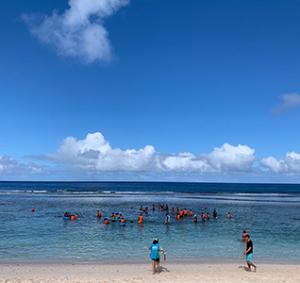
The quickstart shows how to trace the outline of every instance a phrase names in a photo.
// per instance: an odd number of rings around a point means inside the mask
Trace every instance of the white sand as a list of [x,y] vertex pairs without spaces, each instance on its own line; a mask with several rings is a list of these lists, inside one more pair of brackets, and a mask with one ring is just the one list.
[[135,283],[142,282],[149,283],[153,282],[188,283],[244,283],[242,282],[269,283],[300,283],[300,265],[259,264],[256,273],[252,272],[247,272],[240,264],[186,264],[163,264],[166,269],[159,274],[152,275],[150,264],[92,264],[88,263],[86,264],[0,264],[0,282],[12,283],[14,282],[23,283],[53,282],[57,283],[76,282],[92,283],[113,282],[124,282]]

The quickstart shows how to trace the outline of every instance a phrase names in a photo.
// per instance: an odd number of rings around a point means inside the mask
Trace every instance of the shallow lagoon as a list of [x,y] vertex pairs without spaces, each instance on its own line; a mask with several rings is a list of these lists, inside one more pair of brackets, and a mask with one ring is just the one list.
[[[250,231],[254,244],[255,260],[264,262],[300,263],[300,194],[294,191],[290,192],[267,191],[267,193],[246,191],[230,190],[210,193],[201,189],[187,192],[183,189],[172,191],[172,183],[164,185],[164,192],[147,188],[143,191],[143,186],[126,184],[123,189],[122,185],[103,187],[98,190],[89,188],[81,183],[77,189],[72,185],[73,190],[56,190],[38,183],[31,189],[19,183],[12,188],[4,187],[0,188],[0,257],[2,262],[56,262],[61,261],[72,262],[76,261],[85,262],[95,261],[116,262],[140,262],[148,259],[147,252],[142,248],[149,245],[154,237],[159,237],[162,246],[167,250],[168,261],[175,261],[234,262],[243,260],[243,245],[240,239],[242,230],[246,229]],[[198,213],[206,209],[211,212],[215,207],[219,213],[219,219],[204,223],[193,224],[191,217],[178,222],[173,215],[169,227],[163,224],[164,212],[158,210],[152,211],[152,203],[168,203],[170,207],[187,207]],[[98,207],[102,210],[104,216],[108,216],[114,211],[121,211],[127,219],[135,221],[123,227],[116,222],[107,226],[97,219],[96,214]],[[136,224],[140,205],[149,206],[149,212],[143,225]],[[62,214],[66,210],[79,213],[81,218],[73,222],[63,220]],[[232,211],[233,219],[229,220],[225,217],[228,211]],[[31,212],[32,207],[36,208],[36,213]]]

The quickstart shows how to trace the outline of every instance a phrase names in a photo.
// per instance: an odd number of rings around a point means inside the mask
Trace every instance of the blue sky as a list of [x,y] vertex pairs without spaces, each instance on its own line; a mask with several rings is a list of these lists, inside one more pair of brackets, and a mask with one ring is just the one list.
[[[153,180],[170,179],[175,180],[300,181],[300,19],[300,1],[237,1],[123,0],[75,0],[71,2],[59,0],[35,0],[19,1],[11,0],[2,3],[0,22],[1,43],[0,48],[0,179],[141,179]],[[86,139],[87,133],[99,133],[93,137],[98,141],[103,137],[110,145],[112,152],[106,153],[101,152],[102,140],[97,148],[87,146],[72,153],[72,160],[61,151],[67,137],[73,136],[77,141]],[[136,153],[128,157],[127,149],[139,150],[148,145],[155,147],[150,159],[146,161]],[[66,26],[64,16],[68,13],[73,14],[76,22]],[[93,28],[97,31],[84,43],[82,35]],[[72,48],[65,49],[66,35],[74,36],[71,42]],[[224,154],[217,161],[213,158],[216,147]],[[96,155],[83,161],[86,153],[96,151]],[[199,166],[198,160],[208,163],[209,169]],[[111,153],[114,157],[114,164],[99,166],[112,159]],[[183,152],[194,156],[181,158]],[[125,163],[124,167],[113,165],[121,162]],[[165,160],[173,157],[172,165]],[[62,35],[62,40],[58,42],[57,34]],[[115,153],[114,149],[120,149],[121,155]],[[238,145],[247,146],[239,151]],[[86,18],[78,23],[82,14]],[[135,164],[138,158],[143,164]]]

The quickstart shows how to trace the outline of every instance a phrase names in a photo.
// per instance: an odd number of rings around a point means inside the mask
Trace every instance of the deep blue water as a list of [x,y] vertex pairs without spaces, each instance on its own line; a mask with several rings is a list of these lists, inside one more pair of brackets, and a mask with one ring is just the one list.
[[0,182],[0,191],[10,190],[11,191],[34,191],[61,192],[90,192],[129,191],[138,192],[168,192],[203,193],[300,193],[300,184],[263,184],[227,183],[191,183],[169,182]]
[[[144,261],[148,259],[147,253],[143,249],[144,245],[149,245],[154,237],[159,237],[162,246],[168,250],[168,261],[242,261],[243,244],[239,239],[243,229],[249,230],[254,243],[255,257],[257,261],[278,262],[300,262],[300,186],[281,184],[226,184],[200,183],[137,183],[127,182],[75,183],[65,182],[61,183],[33,182],[0,182],[0,262],[81,261]],[[212,212],[215,207],[219,213],[219,219],[204,223],[194,224],[190,218],[177,222],[172,214],[170,227],[163,224],[164,212],[157,209],[146,214],[144,226],[136,223],[140,205],[152,207],[152,203],[168,203],[170,207],[186,207],[199,214],[205,210]],[[105,216],[109,216],[113,211],[121,211],[127,219],[134,221],[123,227],[116,222],[106,226],[96,218],[96,212],[99,207]],[[63,220],[62,214],[66,210],[79,213],[81,218],[73,222]],[[232,211],[233,219],[229,220],[225,217],[228,211]],[[36,213],[31,212],[32,207],[36,208]]]

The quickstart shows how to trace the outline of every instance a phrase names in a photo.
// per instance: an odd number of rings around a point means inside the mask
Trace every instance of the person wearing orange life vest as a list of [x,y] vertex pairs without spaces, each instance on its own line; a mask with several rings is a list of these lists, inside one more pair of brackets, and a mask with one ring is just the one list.
[[[75,214],[71,214],[68,216],[71,221],[73,221],[79,218],[79,214],[77,213],[73,213]],[[66,218],[66,214],[65,212],[65,216]]]
[[110,224],[109,220],[107,219],[109,218],[105,218],[104,221],[105,226],[106,225]]
[[143,224],[143,222],[144,218],[142,214],[140,214],[138,218],[138,224]]
[[183,210],[180,210],[179,212],[180,218],[182,218],[184,214]]

